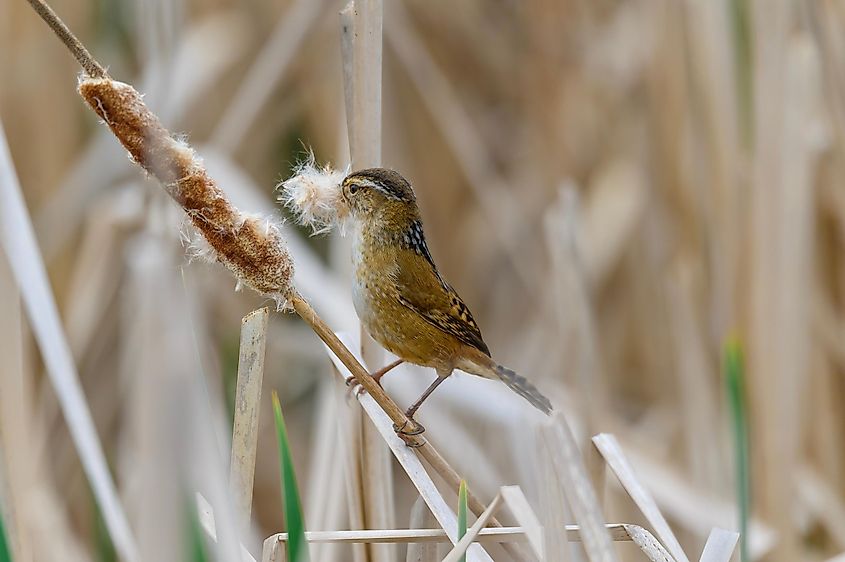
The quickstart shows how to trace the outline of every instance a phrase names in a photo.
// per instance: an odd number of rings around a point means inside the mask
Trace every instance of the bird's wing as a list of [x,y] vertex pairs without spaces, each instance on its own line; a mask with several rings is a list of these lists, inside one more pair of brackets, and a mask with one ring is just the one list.
[[444,282],[438,273],[423,240],[419,251],[411,250],[404,251],[396,279],[400,303],[417,313],[435,327],[455,337],[462,342],[477,349],[490,356],[489,350],[482,338],[480,330],[468,308],[451,286]]

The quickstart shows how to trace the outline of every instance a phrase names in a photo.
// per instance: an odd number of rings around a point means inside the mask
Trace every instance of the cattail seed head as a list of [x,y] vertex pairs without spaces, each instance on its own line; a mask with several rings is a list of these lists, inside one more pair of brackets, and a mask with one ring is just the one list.
[[169,195],[183,208],[191,222],[207,243],[200,255],[220,261],[234,273],[238,282],[272,298],[281,306],[292,293],[293,263],[278,225],[272,219],[244,214],[231,204],[223,191],[207,173],[201,161],[186,143],[173,137],[143,102],[141,95],[130,85],[109,79],[83,77],[78,86],[79,93],[109,127],[129,153],[131,159],[159,180]]

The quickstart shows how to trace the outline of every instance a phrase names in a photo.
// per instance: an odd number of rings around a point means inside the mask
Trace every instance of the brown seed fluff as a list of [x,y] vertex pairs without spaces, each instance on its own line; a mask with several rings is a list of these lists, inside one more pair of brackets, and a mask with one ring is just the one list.
[[217,259],[227,266],[243,284],[282,303],[292,292],[293,263],[279,229],[267,220],[246,215],[231,204],[224,193],[207,173],[200,160],[189,146],[173,137],[143,102],[141,95],[130,85],[109,79],[97,78],[83,78],[77,91],[110,128],[134,161],[159,180],[167,192],[185,211],[192,222],[216,253]]

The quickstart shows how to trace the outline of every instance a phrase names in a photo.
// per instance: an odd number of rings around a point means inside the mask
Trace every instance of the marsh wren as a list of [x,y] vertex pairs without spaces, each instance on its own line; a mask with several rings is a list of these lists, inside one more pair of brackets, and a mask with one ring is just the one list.
[[[402,175],[389,169],[373,168],[350,173],[342,182],[342,194],[349,207],[352,220],[352,250],[354,271],[353,292],[354,307],[366,331],[381,345],[400,359],[373,374],[377,380],[402,361],[435,369],[438,377],[406,412],[410,419],[432,392],[456,369],[489,379],[499,380],[547,415],[553,410],[550,401],[523,377],[495,362],[469,309],[455,291],[440,275],[426,244],[421,218],[412,186]],[[415,422],[415,429],[395,428],[400,432],[411,434],[422,433],[423,427]]]

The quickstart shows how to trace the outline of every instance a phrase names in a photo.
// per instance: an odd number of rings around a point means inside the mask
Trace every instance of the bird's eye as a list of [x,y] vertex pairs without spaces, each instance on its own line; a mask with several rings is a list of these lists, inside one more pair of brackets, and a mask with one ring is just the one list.
[[359,190],[359,186],[358,185],[353,183],[354,184],[350,184],[349,188],[349,192],[352,196],[353,195]]

